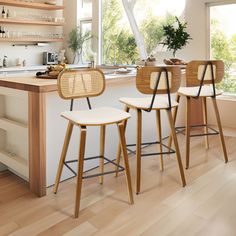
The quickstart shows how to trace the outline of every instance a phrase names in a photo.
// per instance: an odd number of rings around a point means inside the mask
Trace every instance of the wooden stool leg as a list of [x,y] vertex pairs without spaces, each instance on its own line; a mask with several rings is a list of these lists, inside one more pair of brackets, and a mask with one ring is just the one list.
[[141,174],[141,152],[142,134],[142,112],[139,108],[137,111],[137,132],[136,149],[136,194],[139,194],[140,190]]
[[[104,125],[100,127],[100,156],[103,157],[104,157],[105,153],[105,136],[106,126]],[[101,173],[104,173],[104,159],[102,158],[100,158],[100,169]],[[104,180],[103,176],[104,178],[103,174],[102,176],[99,176],[99,180],[100,184],[103,184],[103,178]]]
[[[176,122],[178,110],[178,107],[180,106],[176,106],[174,109],[173,115],[174,125]],[[170,133],[168,141],[168,147],[171,148],[172,144],[172,136]],[[179,104],[180,100],[180,96],[181,95],[177,94],[176,100]]]
[[[121,150],[121,146],[119,142],[117,153],[116,160],[116,164],[119,165],[120,164]],[[124,130],[126,130],[127,124],[127,120],[126,120],[122,123],[124,123]],[[126,112],[129,112],[130,110],[130,108],[126,106],[125,109]],[[116,178],[118,175],[118,171],[118,167],[114,167],[117,169],[115,169],[117,172],[115,174]]]
[[[207,126],[208,122],[207,109],[207,98],[205,97],[203,97],[202,100],[203,113],[203,117],[204,125],[207,125],[204,128],[204,133],[206,134],[208,134],[208,130]],[[205,145],[206,149],[209,149],[209,140],[208,135],[206,135],[205,138]]]
[[[161,117],[160,110],[156,110],[156,114],[157,130],[159,143],[159,147],[160,153],[164,152],[163,151],[162,144],[162,132],[161,121]],[[163,159],[163,155],[164,154],[160,154],[160,171],[163,171],[164,169]]]
[[191,101],[190,97],[187,97],[186,115],[186,143],[185,142],[186,148],[186,169],[190,168],[189,167],[189,163],[190,149],[190,132],[191,126],[190,128],[191,116]]
[[226,148],[224,137],[221,123],[220,116],[216,100],[216,98],[212,98],[212,101],[215,112],[216,117],[217,121],[217,123],[220,135],[221,142],[224,155],[225,163],[229,162],[228,161],[227,151]]
[[173,140],[174,142],[176,155],[178,163],[180,173],[182,181],[182,185],[183,187],[186,186],[186,182],[183,168],[180,152],[178,142],[176,135],[176,133],[174,123],[172,116],[171,110],[167,110],[167,113],[169,121],[170,127],[172,134]]
[[81,127],[80,140],[79,152],[78,161],[78,171],[77,180],[76,193],[75,210],[75,218],[78,218],[79,214],[80,204],[81,193],[82,185],[83,169],[84,163],[84,155],[85,151],[86,137],[86,127]]
[[129,200],[130,204],[132,204],[134,203],[133,198],[132,185],[131,180],[131,176],[130,171],[128,158],[126,145],[125,134],[124,125],[125,124],[121,123],[119,125],[118,123],[119,136],[122,152],[124,160],[125,170],[126,179],[128,191],[129,196]]
[[58,168],[55,182],[54,188],[54,192],[56,195],[58,188],[62,172],[65,160],[68,148],[71,136],[73,128],[73,125],[70,121],[68,124],[66,133],[64,142],[62,151]]

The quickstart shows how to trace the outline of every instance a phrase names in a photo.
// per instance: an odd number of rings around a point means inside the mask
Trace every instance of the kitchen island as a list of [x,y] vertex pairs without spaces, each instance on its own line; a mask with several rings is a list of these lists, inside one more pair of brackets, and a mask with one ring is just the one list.
[[[15,173],[29,182],[30,191],[40,197],[46,195],[46,187],[53,184],[55,176],[66,129],[67,122],[59,116],[61,112],[69,109],[69,101],[65,101],[60,98],[57,93],[57,81],[50,79],[38,79],[28,74],[19,74],[19,75],[0,77],[0,90],[1,98],[0,105],[1,109],[0,128],[1,145],[0,158],[0,163],[4,164],[6,168]],[[92,106],[114,106],[122,108],[118,101],[119,96],[128,96],[132,90],[135,94],[135,75],[127,76],[108,75],[106,82],[107,87],[105,92],[101,97],[91,99]],[[88,134],[88,147],[93,145],[93,150],[87,150],[87,155],[96,155],[98,150],[98,139],[94,139],[99,133],[97,129],[92,129],[93,135],[90,136],[90,128]],[[113,136],[112,127],[108,134],[108,140],[106,150],[109,156],[114,159],[117,146],[114,142],[119,139]],[[68,151],[68,158],[77,158],[78,142],[78,130],[75,129],[71,144]],[[86,101],[80,100],[75,105],[75,109],[87,109]],[[71,176],[71,172],[64,170],[62,178],[65,179]],[[85,170],[95,167],[97,163],[89,163],[85,166]]]
[[[46,188],[54,184],[55,177],[63,143],[66,130],[67,122],[65,119],[61,118],[60,113],[70,108],[70,101],[62,100],[57,93],[57,81],[50,79],[38,79],[28,73],[7,77],[0,77],[0,109],[1,113],[0,124],[0,143],[1,147],[0,156],[0,163],[4,164],[6,168],[28,181],[29,185],[30,191],[40,197],[46,195]],[[135,74],[120,75],[116,74],[106,75],[106,91],[100,96],[95,98],[91,98],[92,107],[111,106],[123,109],[123,105],[117,100],[121,97],[135,97],[146,96],[141,94],[136,90],[135,79]],[[156,141],[156,129],[155,114],[144,112],[143,117],[145,128],[143,131],[143,141]],[[88,127],[86,156],[96,156],[99,152],[99,128],[93,127]],[[115,126],[109,126],[107,132],[105,154],[109,159],[115,159],[118,142],[118,137]],[[68,151],[67,160],[77,158],[79,139],[79,129],[74,129]],[[127,139],[127,143],[135,143],[136,137],[136,115],[129,120],[126,135]],[[81,99],[75,102],[74,109],[88,109],[86,99]],[[163,137],[167,136],[169,132],[166,120],[166,114],[162,113]],[[98,166],[97,160],[85,162],[85,171]],[[74,175],[66,168],[63,169],[62,180],[72,177]],[[76,170],[76,162],[70,166]]]

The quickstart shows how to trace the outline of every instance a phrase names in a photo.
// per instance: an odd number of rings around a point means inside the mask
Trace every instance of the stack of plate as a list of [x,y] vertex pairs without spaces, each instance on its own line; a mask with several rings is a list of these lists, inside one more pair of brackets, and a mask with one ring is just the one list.
[[49,0],[45,2],[45,4],[54,5],[56,5],[56,1],[54,0]]

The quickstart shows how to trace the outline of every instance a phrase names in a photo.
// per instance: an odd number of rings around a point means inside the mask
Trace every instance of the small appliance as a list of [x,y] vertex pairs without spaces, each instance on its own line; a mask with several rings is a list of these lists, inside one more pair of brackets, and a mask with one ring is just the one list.
[[43,65],[49,65],[58,64],[58,54],[54,52],[43,52]]

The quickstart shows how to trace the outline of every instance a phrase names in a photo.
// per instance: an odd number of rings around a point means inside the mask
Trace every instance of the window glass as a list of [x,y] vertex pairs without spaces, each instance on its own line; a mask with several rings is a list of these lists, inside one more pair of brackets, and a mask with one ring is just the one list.
[[235,20],[236,4],[227,4],[229,5],[210,6],[210,25],[211,47],[211,58],[216,59],[220,59],[224,61],[225,67],[225,77],[223,81],[218,85],[218,88],[223,90],[225,93],[236,94],[236,37]]
[[82,0],[81,5],[82,5],[81,8],[82,8],[81,11],[81,18],[91,18],[92,16],[92,0]]
[[158,49],[158,46],[161,40],[162,34],[162,26],[163,24],[174,20],[174,16],[182,16],[185,6],[185,0],[177,0],[179,1],[168,0],[102,0],[102,62],[105,64],[133,64],[140,58],[139,50],[137,47],[137,37],[142,39],[144,43],[147,55],[155,54]]
[[[92,38],[86,40],[83,45],[82,52],[82,63],[85,63],[91,61],[91,54],[92,42]],[[92,36],[92,21],[90,20],[86,21],[82,21],[80,22],[81,32],[82,35],[91,34]]]

